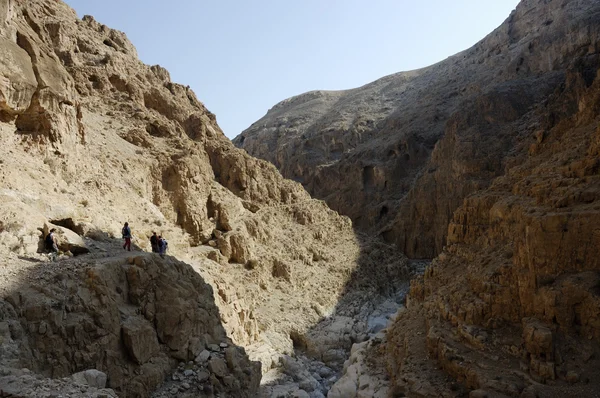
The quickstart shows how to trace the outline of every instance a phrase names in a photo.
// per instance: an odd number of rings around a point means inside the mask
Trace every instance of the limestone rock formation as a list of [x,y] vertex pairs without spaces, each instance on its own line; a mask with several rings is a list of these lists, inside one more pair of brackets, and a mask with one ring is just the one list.
[[[56,380],[93,369],[107,374],[107,387],[120,396],[178,395],[209,396],[216,393],[244,396],[257,395],[260,372],[253,360],[260,360],[262,374],[280,365],[282,357],[293,354],[300,341],[329,366],[341,366],[351,346],[350,336],[331,333],[326,352],[318,350],[319,333],[313,333],[319,321],[358,314],[366,320],[354,319],[339,333],[351,332],[352,338],[366,338],[372,306],[363,307],[357,296],[385,302],[410,272],[405,258],[390,245],[353,232],[352,222],[311,197],[299,184],[283,178],[274,166],[236,149],[220,130],[214,117],[187,87],[173,83],[164,67],[142,65],[126,36],[86,16],[81,19],[64,2],[52,0],[4,0],[0,5],[0,307],[0,359],[8,378],[1,380],[14,386],[27,386],[30,380],[51,380],[47,387],[54,388]],[[43,252],[43,237],[51,227],[58,228],[59,262],[51,264]],[[133,252],[150,251],[149,238],[154,230],[170,242],[166,258]],[[121,228],[128,221],[133,233],[131,255],[120,246]],[[70,391],[72,379],[61,384]]]
[[567,71],[563,84],[555,90],[545,103],[537,105],[520,123],[535,126],[534,131],[516,137],[516,144],[502,176],[494,179],[488,188],[468,196],[454,214],[448,229],[448,246],[433,262],[422,279],[413,281],[407,312],[399,318],[392,332],[391,344],[387,345],[389,365],[396,384],[404,390],[427,395],[426,391],[443,391],[452,397],[452,385],[443,382],[439,370],[429,367],[426,373],[418,362],[418,352],[427,352],[442,369],[469,389],[477,389],[490,395],[497,394],[532,396],[590,396],[599,390],[598,371],[600,348],[599,309],[600,245],[598,240],[600,220],[600,163],[598,118],[600,114],[600,57],[597,53],[575,58]]
[[523,0],[502,25],[471,48],[429,67],[388,76],[356,89],[332,92],[315,91],[282,101],[234,140],[235,144],[255,156],[268,160],[277,166],[284,176],[300,182],[316,197],[324,199],[334,209],[352,218],[354,224],[364,230],[380,234],[388,241],[396,244],[411,258],[433,258],[446,243],[447,226],[454,212],[468,195],[489,186],[492,180],[502,174],[519,134],[535,134],[539,127],[522,123],[524,116],[564,84],[567,70],[573,59],[598,52],[598,3],[590,0],[563,0],[557,1]]

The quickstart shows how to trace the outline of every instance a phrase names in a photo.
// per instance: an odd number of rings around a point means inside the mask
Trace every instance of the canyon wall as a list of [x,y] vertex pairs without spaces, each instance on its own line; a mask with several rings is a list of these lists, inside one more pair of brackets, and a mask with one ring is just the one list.
[[[598,392],[600,251],[599,231],[600,157],[598,152],[600,112],[600,3],[593,1],[545,1],[523,0],[502,26],[471,48],[430,67],[392,75],[357,89],[334,92],[311,92],[281,102],[233,141],[250,153],[272,161],[285,175],[302,183],[312,193],[354,220],[358,229],[378,234],[413,258],[434,258],[422,277],[412,280],[406,311],[401,311],[377,350],[372,348],[371,359],[385,357],[391,381],[390,396],[496,397],[511,396],[527,397],[594,396]],[[335,391],[353,391],[351,396],[360,396],[361,377],[352,374],[357,368],[348,361],[346,383]]]
[[[573,59],[562,85],[551,94],[546,102],[535,106],[527,120],[536,126],[534,133],[520,136],[507,162],[503,175],[493,180],[489,187],[466,197],[454,213],[448,228],[448,245],[426,270],[423,277],[412,282],[407,311],[401,315],[390,331],[390,342],[386,348],[389,369],[398,390],[428,396],[433,393],[454,396],[460,388],[445,379],[447,373],[467,388],[489,396],[500,394],[511,396],[593,396],[598,390],[598,360],[600,352],[600,202],[600,128],[600,56],[596,53]],[[427,355],[435,361],[422,368],[422,355]]]
[[492,180],[502,174],[506,159],[514,147],[516,135],[534,133],[537,126],[523,125],[524,116],[537,104],[544,102],[564,82],[566,69],[574,58],[598,52],[598,4],[591,1],[557,1],[523,0],[500,27],[472,47],[432,66],[388,76],[359,88],[337,92],[315,91],[282,101],[233,141],[253,155],[270,161],[278,167],[284,176],[300,182],[316,197],[324,199],[332,208],[350,217],[359,229],[382,235],[388,242],[397,244],[409,257],[432,258],[441,251],[446,241],[446,230],[453,213],[469,194],[489,186]]

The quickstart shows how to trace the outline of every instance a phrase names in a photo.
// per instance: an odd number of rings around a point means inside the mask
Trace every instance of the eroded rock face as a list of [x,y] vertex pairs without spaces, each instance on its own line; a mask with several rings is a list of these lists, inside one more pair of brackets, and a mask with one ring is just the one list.
[[534,134],[537,127],[524,124],[524,115],[565,83],[565,71],[573,58],[598,52],[598,2],[568,0],[547,2],[535,0],[524,0],[501,26],[473,47],[430,67],[391,75],[357,89],[334,92],[316,91],[282,101],[233,141],[253,155],[271,161],[287,177],[301,182],[314,196],[324,199],[334,209],[351,217],[356,226],[368,231],[382,234],[385,239],[398,245],[409,257],[432,258],[441,251],[446,242],[447,227],[455,211],[469,194],[488,187],[493,179],[504,173],[504,166],[520,134]]
[[[531,397],[593,395],[598,391],[598,309],[599,247],[598,240],[600,176],[598,142],[600,43],[600,2],[566,1],[522,1],[503,25],[471,49],[423,70],[390,76],[358,89],[335,93],[317,92],[285,100],[235,140],[237,145],[274,162],[284,174],[298,180],[337,209],[351,216],[359,226],[378,232],[413,257],[436,257],[423,277],[412,281],[407,310],[398,317],[379,353],[386,358],[391,381],[390,396],[512,396]],[[331,394],[357,396],[360,380],[354,368],[335,387]],[[357,123],[364,114],[375,123],[367,128]],[[357,133],[371,134],[363,144],[354,142]]]
[[[449,395],[457,388],[446,382],[437,366],[467,387],[489,396],[497,393],[522,396],[591,395],[598,390],[597,370],[600,345],[599,313],[600,251],[598,228],[600,220],[600,172],[598,116],[600,112],[600,55],[592,54],[573,59],[564,79],[565,83],[553,92],[545,103],[537,106],[524,119],[525,125],[535,126],[530,133],[517,136],[515,148],[506,164],[504,175],[493,180],[489,187],[467,197],[454,213],[448,229],[448,247],[433,262],[422,279],[413,281],[407,312],[400,316],[390,334],[388,365],[397,387],[404,391],[425,394],[437,390]],[[424,368],[416,359],[424,352],[435,360]]]
[[[14,352],[9,361],[12,369],[20,369],[25,363],[42,376],[62,377],[94,368],[108,375],[107,385],[119,394],[148,396],[169,375],[177,377],[155,391],[159,395],[174,388],[182,395],[242,391],[251,396],[256,390],[255,368],[242,353],[210,350],[217,376],[203,362],[193,363],[202,351],[225,341],[231,348],[247,347],[250,357],[264,359],[263,373],[279,365],[278,357],[294,353],[294,339],[316,340],[311,331],[320,320],[335,311],[338,300],[354,286],[366,297],[383,297],[408,275],[405,256],[378,240],[356,236],[349,219],[330,209],[323,201],[313,200],[300,184],[283,178],[273,165],[234,147],[217,126],[216,119],[187,87],[173,83],[164,67],[142,65],[124,34],[107,27],[87,16],[80,20],[70,8],[58,0],[5,1],[0,9],[0,140],[0,292],[10,299],[10,325],[0,328],[4,337],[13,328],[32,348],[20,350],[12,339],[1,340],[1,352]],[[175,265],[179,278],[164,277],[152,260],[140,259],[107,274],[113,277],[98,293],[79,284],[104,281],[87,259],[105,257],[109,263],[122,265],[121,228],[126,221],[132,227],[132,251],[150,250],[149,238],[155,231],[170,242],[165,264]],[[71,261],[82,269],[92,268],[91,275],[74,273],[49,288],[19,289],[30,267],[48,260],[43,253],[43,236],[51,226],[57,227],[61,252],[81,248],[80,255],[68,260],[61,254],[58,262]],[[72,318],[47,320],[54,312],[47,296],[73,297]],[[203,279],[213,287],[212,299],[219,309],[219,316],[198,302],[198,290],[207,301]],[[340,364],[351,345],[346,337],[340,345],[332,341],[330,360]],[[186,261],[193,271],[184,271],[184,264],[169,262],[169,254]],[[351,328],[356,336],[364,335],[363,324]],[[208,341],[224,331],[231,339]],[[191,370],[203,381],[188,382]],[[52,339],[65,339],[68,343],[49,341],[47,331],[52,330]],[[216,364],[226,362],[228,375]]]

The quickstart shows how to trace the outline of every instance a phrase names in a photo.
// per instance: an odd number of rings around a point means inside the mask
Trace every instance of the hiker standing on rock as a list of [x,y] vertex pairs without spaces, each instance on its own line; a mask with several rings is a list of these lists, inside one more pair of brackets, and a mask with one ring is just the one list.
[[56,229],[52,228],[49,232],[45,239],[45,243],[46,249],[49,253],[49,256],[53,262],[55,260],[58,254],[58,252],[57,241],[54,232],[55,234]]
[[156,232],[153,232],[153,234],[150,238],[150,241],[153,253],[157,253],[159,251],[158,242],[158,237]]
[[131,251],[131,230],[128,223],[126,221],[122,230],[122,236],[125,241],[123,248],[125,250]]
[[168,242],[161,236],[159,236],[158,239],[158,245],[159,253],[163,258],[165,254],[168,246]]

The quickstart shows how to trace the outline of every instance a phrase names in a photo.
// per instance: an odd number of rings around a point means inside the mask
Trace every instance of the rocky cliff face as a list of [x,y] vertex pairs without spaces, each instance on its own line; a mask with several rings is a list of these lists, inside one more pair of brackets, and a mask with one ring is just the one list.
[[[199,393],[208,392],[206,386],[233,396],[253,396],[260,380],[260,364],[249,360],[244,350],[233,345],[222,326],[211,288],[192,267],[171,258],[164,260],[157,256],[145,255],[117,258],[102,255],[87,255],[84,260],[64,260],[59,263],[30,265],[18,263],[21,268],[9,280],[11,285],[3,284],[2,316],[2,376],[0,386],[4,392],[20,396],[48,396],[52,392],[39,387],[42,382],[24,383],[18,376],[23,376],[22,368],[54,378],[68,377],[79,370],[100,369],[107,375],[110,387],[122,396],[147,396],[180,361],[194,360],[206,347],[211,347],[211,359],[194,363],[194,370],[213,378]],[[214,370],[217,362],[225,364],[221,373]]]
[[391,75],[357,89],[335,92],[311,92],[281,102],[233,141],[253,155],[269,160],[281,170],[283,175],[301,182],[312,194],[327,201],[332,208],[351,217],[359,228],[384,235],[387,241],[395,243],[410,257],[431,258],[441,251],[446,242],[447,226],[454,212],[469,194],[488,187],[493,179],[503,174],[507,158],[514,149],[518,134],[534,134],[539,127],[525,124],[526,114],[538,104],[542,103],[565,82],[566,70],[574,58],[598,52],[598,6],[594,1],[554,1],[524,0],[501,26],[473,47],[430,67]]
[[535,132],[519,136],[501,177],[495,179],[488,188],[468,196],[454,213],[448,229],[448,246],[433,262],[422,279],[413,281],[408,309],[398,320],[391,331],[391,342],[387,345],[389,366],[398,390],[428,396],[432,393],[454,396],[460,388],[444,381],[443,373],[428,364],[419,363],[419,356],[427,353],[441,369],[470,389],[479,389],[482,397],[497,394],[529,396],[593,396],[598,390],[598,355],[600,351],[599,295],[600,269],[599,221],[600,213],[600,168],[598,123],[600,114],[600,55],[596,53],[575,58],[567,71],[564,81],[543,104],[536,105],[526,120],[536,126]]
[[[359,313],[368,318],[371,310],[351,300],[362,295],[384,300],[407,275],[406,260],[387,244],[354,234],[350,220],[329,209],[322,201],[313,200],[300,184],[284,179],[270,163],[252,158],[228,142],[211,114],[188,88],[171,82],[166,69],[142,64],[124,34],[104,26],[87,15],[81,21],[67,5],[55,0],[7,1],[0,3],[0,272],[2,276],[1,354],[2,374],[0,389],[12,394],[82,394],[68,379],[47,387],[38,378],[67,376],[91,369],[106,373],[108,386],[121,396],[175,395],[210,396],[215,392],[232,396],[256,396],[261,372],[249,358],[262,362],[262,374],[279,365],[282,357],[302,345],[324,364],[340,366],[353,342],[365,338],[368,324],[349,315],[325,345],[313,331],[320,319],[336,320],[340,296],[348,297],[348,314]],[[118,239],[125,220],[132,226],[134,251],[150,250],[149,237],[154,230],[168,239],[170,257],[124,253]],[[56,228],[61,252],[59,267],[48,267],[41,238],[52,227]],[[320,389],[312,384],[306,388],[318,396]],[[167,375],[170,381],[156,390]]]

